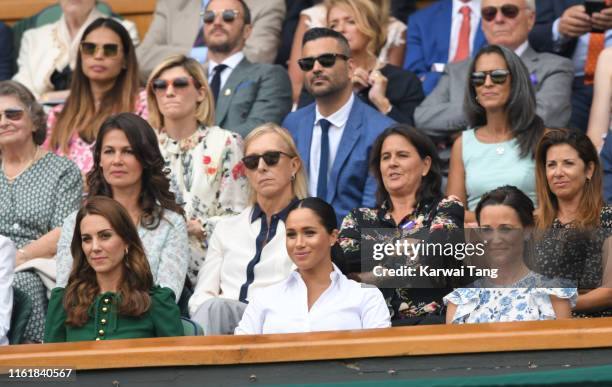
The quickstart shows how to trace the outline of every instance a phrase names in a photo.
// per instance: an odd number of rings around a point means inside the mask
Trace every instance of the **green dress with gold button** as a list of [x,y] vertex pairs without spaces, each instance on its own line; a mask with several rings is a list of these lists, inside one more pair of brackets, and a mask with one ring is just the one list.
[[47,313],[44,342],[68,342],[98,340],[126,339],[175,336],[180,336],[184,334],[179,310],[172,290],[157,286],[151,289],[151,306],[149,310],[139,317],[123,316],[118,313],[119,295],[111,292],[104,293],[97,296],[88,311],[90,319],[81,327],[74,327],[65,324],[67,315],[63,305],[65,288],[56,288],[52,290]]

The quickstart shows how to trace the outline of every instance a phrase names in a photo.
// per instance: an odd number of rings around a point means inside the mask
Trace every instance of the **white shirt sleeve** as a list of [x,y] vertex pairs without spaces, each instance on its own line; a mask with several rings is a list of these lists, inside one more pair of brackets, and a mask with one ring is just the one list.
[[368,288],[364,290],[363,302],[361,310],[362,316],[362,329],[385,328],[390,327],[390,314],[385,300],[380,290],[376,288]]
[[245,311],[239,324],[235,329],[235,335],[245,335],[262,334],[263,328],[263,317],[262,310],[257,303],[257,298],[249,303]]
[[0,345],[8,345],[8,337],[7,337],[10,326],[13,304],[13,292],[12,287],[14,267],[16,251],[15,247],[10,239],[0,236]]

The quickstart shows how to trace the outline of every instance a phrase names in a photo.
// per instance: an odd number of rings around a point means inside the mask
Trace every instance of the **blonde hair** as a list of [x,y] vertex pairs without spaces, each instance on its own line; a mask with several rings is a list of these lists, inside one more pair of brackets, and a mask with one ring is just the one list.
[[368,42],[366,49],[368,54],[376,58],[385,44],[387,37],[387,28],[389,21],[389,9],[390,5],[388,0],[375,1],[369,0],[325,0],[325,4],[327,11],[329,17],[329,11],[334,7],[343,7],[351,12],[355,17],[356,25],[360,32],[368,38]]
[[152,86],[152,82],[160,76],[162,72],[175,67],[181,67],[193,78],[196,89],[203,88],[204,94],[204,100],[199,103],[196,108],[195,117],[199,124],[206,126],[210,126],[214,124],[214,104],[212,94],[202,67],[199,62],[184,55],[173,55],[162,61],[152,72],[148,79],[146,88],[149,116],[149,122],[154,129],[158,130],[164,127],[164,118],[159,109],[155,95]]
[[[294,196],[300,199],[308,198],[307,183],[307,179],[303,163],[291,134],[285,129],[274,123],[266,123],[257,127],[250,132],[245,139],[244,144],[245,153],[251,143],[257,138],[265,134],[272,133],[279,136],[288,148],[288,153],[293,157],[298,158],[299,164],[298,170],[292,182],[292,188]],[[256,193],[249,184],[249,204],[256,204]]]

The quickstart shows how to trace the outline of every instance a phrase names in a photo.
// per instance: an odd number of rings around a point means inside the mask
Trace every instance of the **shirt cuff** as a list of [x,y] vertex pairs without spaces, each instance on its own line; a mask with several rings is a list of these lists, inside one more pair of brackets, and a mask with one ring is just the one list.
[[552,39],[554,43],[559,45],[571,40],[571,38],[563,36],[559,31],[560,18],[557,18],[554,22],[552,26]]

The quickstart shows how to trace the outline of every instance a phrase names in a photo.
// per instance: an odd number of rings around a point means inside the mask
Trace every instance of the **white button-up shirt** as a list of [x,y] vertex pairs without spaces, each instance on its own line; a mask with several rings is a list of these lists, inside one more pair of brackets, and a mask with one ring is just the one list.
[[[221,96],[221,91],[232,72],[244,58],[244,55],[242,51],[236,53],[225,59],[222,63],[229,67],[225,68],[221,74],[220,85],[219,91]],[[213,60],[209,60],[208,67],[208,80],[209,84],[211,83],[214,75],[214,69],[219,63],[214,62]]]
[[462,21],[463,23],[463,16],[460,11],[463,6],[469,6],[471,11],[470,14],[470,36],[469,40],[470,44],[470,54],[473,52],[474,42],[480,21],[481,17],[481,0],[471,0],[464,3],[462,0],[452,0],[452,15],[451,32],[449,44],[449,62],[452,61],[456,53],[458,46],[458,42]]
[[3,236],[0,236],[0,345],[8,345],[9,343],[7,335],[10,328],[11,317],[13,305],[13,298],[12,283],[16,251],[14,245],[11,240]]
[[327,175],[329,180],[329,173],[331,170],[339,147],[342,136],[351,111],[354,100],[354,95],[352,94],[345,105],[328,117],[324,117],[316,105],[315,120],[315,124],[313,128],[313,132],[310,150],[309,176],[309,196],[317,196],[317,187],[319,171],[321,148],[321,137],[322,131],[319,121],[326,118],[331,124],[328,132],[329,146],[329,158]]
[[334,264],[334,271],[330,274],[331,282],[330,286],[322,293],[309,310],[307,288],[300,274],[296,270],[284,281],[261,290],[248,305],[238,326],[235,330],[235,335],[256,334],[287,333],[380,328],[390,327],[390,317],[388,308],[382,294],[379,289],[367,286],[346,278]]

